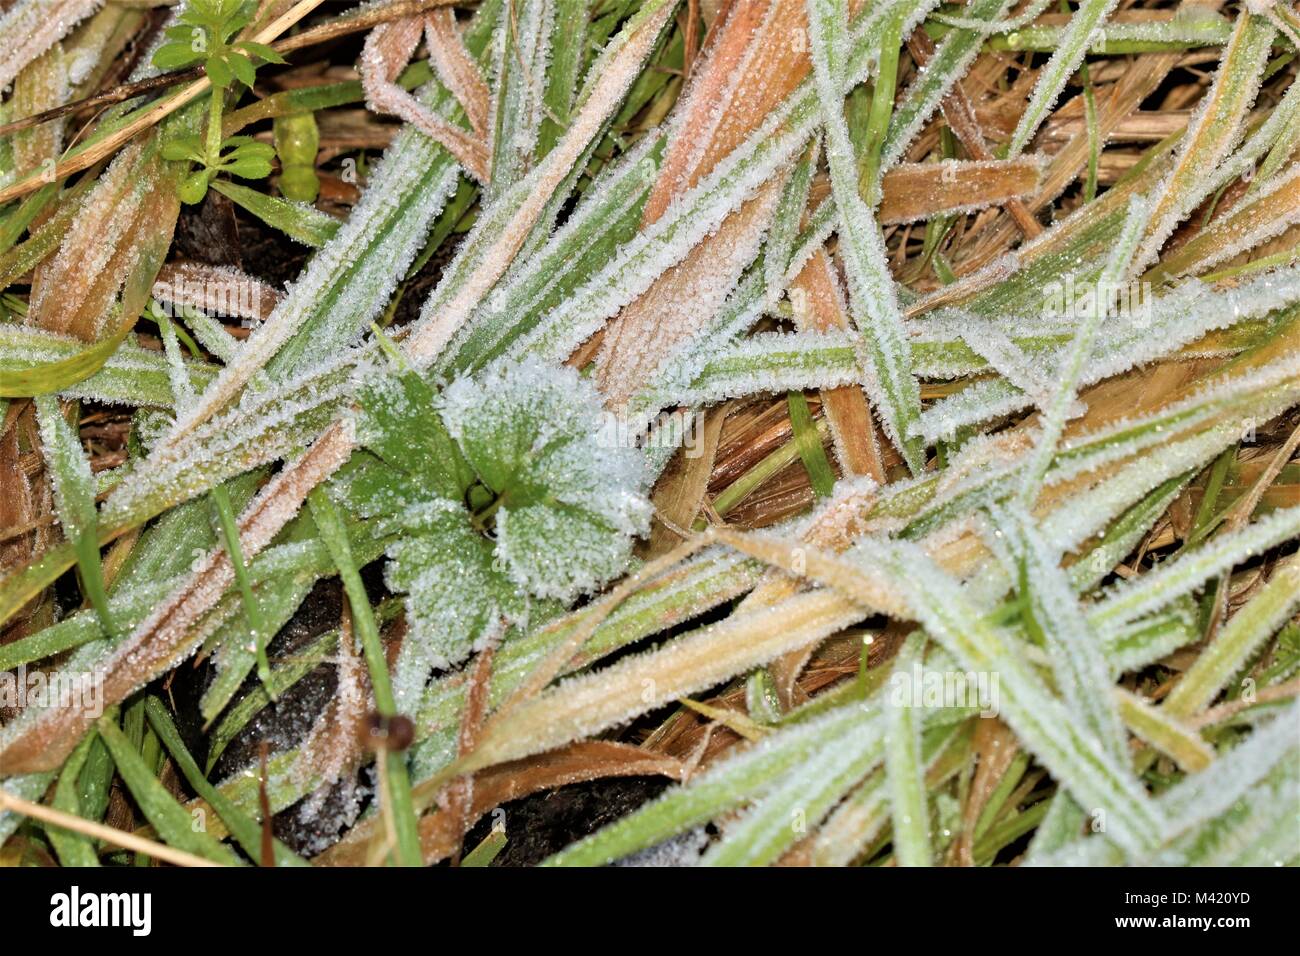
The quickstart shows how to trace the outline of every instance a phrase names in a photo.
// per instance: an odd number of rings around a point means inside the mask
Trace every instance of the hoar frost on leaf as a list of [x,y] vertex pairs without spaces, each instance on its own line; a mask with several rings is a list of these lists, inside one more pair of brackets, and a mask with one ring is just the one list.
[[648,531],[651,506],[645,494],[651,476],[639,449],[616,441],[616,432],[606,425],[594,387],[571,370],[533,363],[493,367],[476,377],[460,379],[440,393],[415,371],[367,375],[359,391],[358,439],[365,449],[335,481],[335,489],[351,508],[365,516],[382,516],[399,539],[388,548],[387,585],[405,594],[410,634],[403,644],[394,679],[398,701],[414,701],[432,669],[457,663],[509,624],[525,625],[530,616],[592,591],[627,568],[633,538]]
[[602,416],[596,389],[572,371],[529,362],[513,367],[496,367],[480,377],[457,381],[445,392],[442,411],[450,430],[483,482],[498,496],[497,549],[516,583],[535,595],[567,601],[592,590],[626,568],[632,537],[647,532],[652,508],[644,492],[650,476],[640,452],[619,442],[616,424]]

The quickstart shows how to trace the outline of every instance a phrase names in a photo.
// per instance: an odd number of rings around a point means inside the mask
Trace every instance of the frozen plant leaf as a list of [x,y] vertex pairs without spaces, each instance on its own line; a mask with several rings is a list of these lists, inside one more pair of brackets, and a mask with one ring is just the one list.
[[650,476],[640,451],[618,440],[617,429],[599,413],[600,400],[593,386],[568,368],[558,369],[531,361],[512,367],[499,366],[478,377],[458,381],[448,388],[441,403],[444,419],[478,477],[495,498],[486,510],[495,514],[498,552],[514,582],[534,595],[567,601],[594,589],[626,567],[633,537],[647,532],[652,508],[644,492]]
[[394,674],[394,699],[400,712],[415,712],[425,680],[433,668],[451,666],[483,646],[494,633],[499,619],[522,620],[526,614],[526,601],[494,564],[492,542],[475,530],[468,512],[457,501],[435,499],[409,507],[400,519],[405,534],[388,549],[390,560],[385,573],[385,583],[393,590],[406,593],[407,623],[411,630],[401,647]]
[[365,381],[357,394],[361,410],[357,423],[358,441],[389,465],[410,479],[411,491],[422,490],[450,500],[460,500],[473,480],[467,466],[433,407],[435,399],[434,389],[418,374],[409,370],[394,374],[374,376]]
[[421,375],[409,370],[367,379],[359,390],[358,439],[369,454],[357,455],[333,485],[350,508],[368,517],[383,516],[402,537],[389,547],[386,583],[404,594],[412,634],[403,644],[395,672],[395,692],[400,705],[415,702],[432,668],[456,664],[507,624],[523,624],[537,598],[569,601],[626,569],[633,537],[647,532],[651,507],[644,494],[650,475],[639,450],[615,441],[616,431],[605,428],[595,388],[574,372],[533,363],[493,368],[477,378],[460,379],[439,396]]

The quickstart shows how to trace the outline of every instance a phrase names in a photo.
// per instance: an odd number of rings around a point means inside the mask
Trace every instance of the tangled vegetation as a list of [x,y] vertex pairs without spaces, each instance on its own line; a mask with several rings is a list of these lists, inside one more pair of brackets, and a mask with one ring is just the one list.
[[[8,0],[0,9],[0,493],[0,858],[9,864],[545,865],[1279,865],[1300,863],[1300,462],[1300,161],[1299,14],[1282,0],[1185,3],[1133,0],[390,0],[328,8],[319,0]],[[546,810],[576,792],[600,807],[575,830]]]

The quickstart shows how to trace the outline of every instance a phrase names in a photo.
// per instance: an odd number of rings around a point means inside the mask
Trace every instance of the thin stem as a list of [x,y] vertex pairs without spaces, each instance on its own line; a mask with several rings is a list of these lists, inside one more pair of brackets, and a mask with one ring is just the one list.
[[205,152],[205,166],[211,171],[215,171],[219,164],[222,139],[221,119],[224,105],[224,92],[214,86],[211,91],[209,102],[209,120],[206,133]]

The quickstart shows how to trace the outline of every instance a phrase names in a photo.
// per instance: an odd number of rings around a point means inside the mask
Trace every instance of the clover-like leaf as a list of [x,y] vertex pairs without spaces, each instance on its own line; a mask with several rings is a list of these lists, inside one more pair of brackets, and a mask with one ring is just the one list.
[[526,597],[518,593],[508,578],[494,567],[492,542],[474,528],[469,514],[460,503],[434,497],[410,507],[399,517],[403,535],[389,549],[384,581],[391,590],[405,593],[408,630],[395,666],[394,689],[400,709],[414,711],[420,690],[433,668],[450,666],[465,658],[492,635],[501,620],[521,621],[527,614]]
[[398,695],[416,695],[434,668],[457,664],[504,625],[520,625],[600,586],[627,567],[633,538],[647,530],[651,508],[644,492],[650,476],[638,449],[614,442],[615,431],[606,427],[597,390],[571,370],[533,363],[494,370],[454,384],[441,395],[414,370],[364,374],[357,390],[356,429],[361,449],[332,482],[332,493],[352,512],[380,520],[383,533],[397,536],[387,551],[386,584],[404,595],[410,632],[397,663],[395,681]]
[[641,452],[617,440],[617,432],[602,414],[600,398],[594,387],[572,370],[531,362],[511,367],[500,367],[451,385],[443,395],[442,417],[481,481],[498,497],[494,503],[498,552],[514,582],[534,595],[567,601],[596,588],[627,567],[633,537],[647,531],[652,510],[644,492],[650,476]]
[[359,442],[380,458],[404,479],[423,490],[424,494],[461,502],[475,478],[443,424],[435,408],[435,393],[432,387],[413,371],[366,376],[358,392],[359,411],[356,424]]

